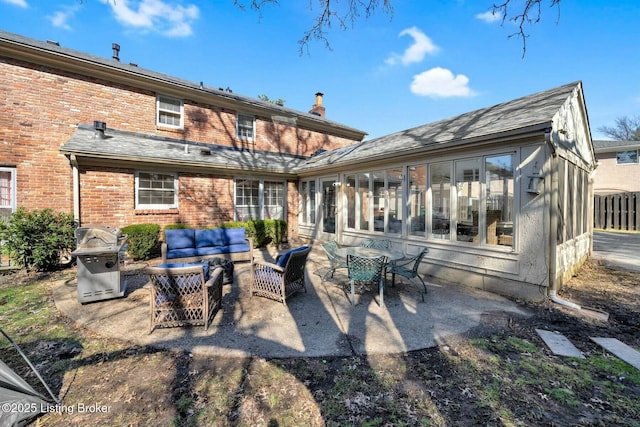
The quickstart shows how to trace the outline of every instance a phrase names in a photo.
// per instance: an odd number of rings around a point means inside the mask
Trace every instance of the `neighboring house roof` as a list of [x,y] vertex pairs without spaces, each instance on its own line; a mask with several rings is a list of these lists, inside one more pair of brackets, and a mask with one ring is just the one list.
[[304,163],[307,157],[266,151],[241,149],[225,146],[199,143],[177,139],[110,129],[105,132],[105,137],[101,138],[91,125],[80,124],[72,136],[61,148],[61,152],[66,155],[74,155],[79,157],[97,159],[101,162],[116,161],[138,162],[160,164],[165,163],[175,167],[195,169],[201,168],[225,170],[231,173],[251,172],[274,173],[294,176],[292,170]]
[[328,133],[332,133],[357,140],[364,138],[366,132],[331,121],[317,115],[292,109],[272,103],[237,94],[225,89],[206,86],[203,82],[197,83],[142,68],[132,63],[127,64],[115,59],[109,59],[63,47],[54,42],[44,42],[0,30],[0,56],[5,54],[11,57],[85,75],[104,79],[154,91],[164,91],[166,95],[181,96],[195,101],[238,110],[242,112],[287,119],[296,121],[297,125]]
[[581,87],[581,82],[575,82],[487,108],[467,113],[451,118],[420,126],[324,153],[314,156],[300,168],[299,172],[333,167],[338,164],[345,165],[377,160],[388,161],[394,157],[406,157],[409,153],[414,154],[472,143],[478,144],[484,141],[493,140],[499,137],[507,137],[535,131],[542,131],[552,127],[554,116],[565,103],[573,91]]
[[626,141],[604,140],[593,140],[594,152],[599,153],[613,152],[629,150],[640,149],[640,141]]

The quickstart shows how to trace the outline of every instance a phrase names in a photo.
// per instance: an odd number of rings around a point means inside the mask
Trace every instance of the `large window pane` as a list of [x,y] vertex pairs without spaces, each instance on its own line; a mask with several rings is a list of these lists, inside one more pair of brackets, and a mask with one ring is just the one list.
[[327,233],[335,233],[336,229],[336,187],[333,181],[322,181],[323,201],[323,222],[322,220],[323,227],[323,231]]
[[360,204],[359,209],[360,217],[359,230],[369,230],[370,218],[371,206],[370,201],[370,193],[369,174],[363,174],[358,174],[358,197]]
[[496,245],[513,246],[513,197],[514,185],[513,158],[510,154],[485,158],[486,189],[486,244]]
[[469,159],[455,162],[455,175],[457,211],[457,241],[473,242],[477,243],[478,232],[480,189],[479,174],[480,159]]
[[309,181],[309,194],[308,198],[309,202],[309,223],[315,224],[316,220],[316,185],[315,181]]
[[451,162],[432,164],[430,168],[431,202],[431,238],[440,239],[450,239],[451,203],[451,170],[452,166]]
[[308,185],[309,185],[307,181],[302,181],[301,185],[300,198],[300,210],[302,218],[302,223],[309,223],[308,214],[308,194],[309,190]]
[[403,213],[402,203],[403,191],[403,182],[402,169],[392,169],[387,171],[387,195],[388,199],[387,204],[388,208],[387,217],[387,232],[392,233],[402,233]]
[[384,172],[385,171],[373,172],[373,201],[374,231],[384,231],[385,203],[385,195]]
[[356,179],[354,175],[346,176],[346,186],[347,208],[347,227],[352,229],[356,227],[356,207],[357,203],[356,198]]
[[425,216],[426,208],[426,166],[413,166],[408,168],[409,178],[409,193],[408,214],[410,222],[410,234],[424,236],[426,220]]

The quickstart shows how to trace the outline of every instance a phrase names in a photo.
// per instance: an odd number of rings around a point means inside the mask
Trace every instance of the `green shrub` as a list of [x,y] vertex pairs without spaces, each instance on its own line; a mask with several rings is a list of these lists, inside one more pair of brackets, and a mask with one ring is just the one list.
[[122,228],[121,232],[127,235],[127,254],[135,260],[147,260],[155,257],[159,255],[160,251],[159,252],[160,245],[159,241],[160,225],[156,224],[134,224]]
[[283,220],[279,220],[266,220],[267,224],[268,235],[271,237],[271,244],[278,245],[285,241],[287,237],[287,222]]
[[57,213],[47,208],[40,210],[27,211],[23,208],[19,208],[7,222],[0,222],[0,241],[2,241],[2,249],[17,265],[30,271],[51,271],[57,268],[60,261],[61,253],[67,253],[75,248],[74,221],[72,214]]

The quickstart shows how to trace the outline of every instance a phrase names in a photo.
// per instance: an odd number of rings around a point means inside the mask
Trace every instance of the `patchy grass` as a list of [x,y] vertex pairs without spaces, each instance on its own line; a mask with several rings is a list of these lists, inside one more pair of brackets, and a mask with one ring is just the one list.
[[[536,314],[528,319],[515,318],[506,323],[488,321],[467,335],[448,339],[446,345],[403,354],[320,358],[275,359],[207,357],[132,345],[126,342],[102,338],[70,322],[56,310],[51,297],[51,282],[74,278],[74,270],[28,277],[22,271],[0,276],[0,321],[4,330],[17,341],[67,407],[76,409],[71,413],[50,412],[37,420],[37,425],[56,426],[128,425],[135,426],[508,426],[579,425],[640,426],[640,372],[611,355],[589,340],[589,336],[615,337],[635,348],[640,348],[639,312],[640,300],[640,274],[611,271],[596,263],[588,263],[563,291],[563,297],[610,312],[612,320],[604,323],[576,316],[563,307],[548,303],[526,306]],[[586,359],[563,358],[552,355],[535,332],[536,328],[560,331],[585,353]],[[0,357],[36,387],[36,380],[8,343],[1,341]],[[78,411],[79,405],[95,405],[93,412]],[[104,405],[106,412],[96,411]]]

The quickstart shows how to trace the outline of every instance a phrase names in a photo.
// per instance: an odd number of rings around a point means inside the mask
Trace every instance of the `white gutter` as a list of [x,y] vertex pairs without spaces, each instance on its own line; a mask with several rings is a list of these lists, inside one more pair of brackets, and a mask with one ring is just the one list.
[[72,168],[72,172],[73,186],[72,184],[73,192],[73,209],[74,219],[76,224],[80,225],[80,189],[78,163],[75,154],[70,155],[70,161]]

